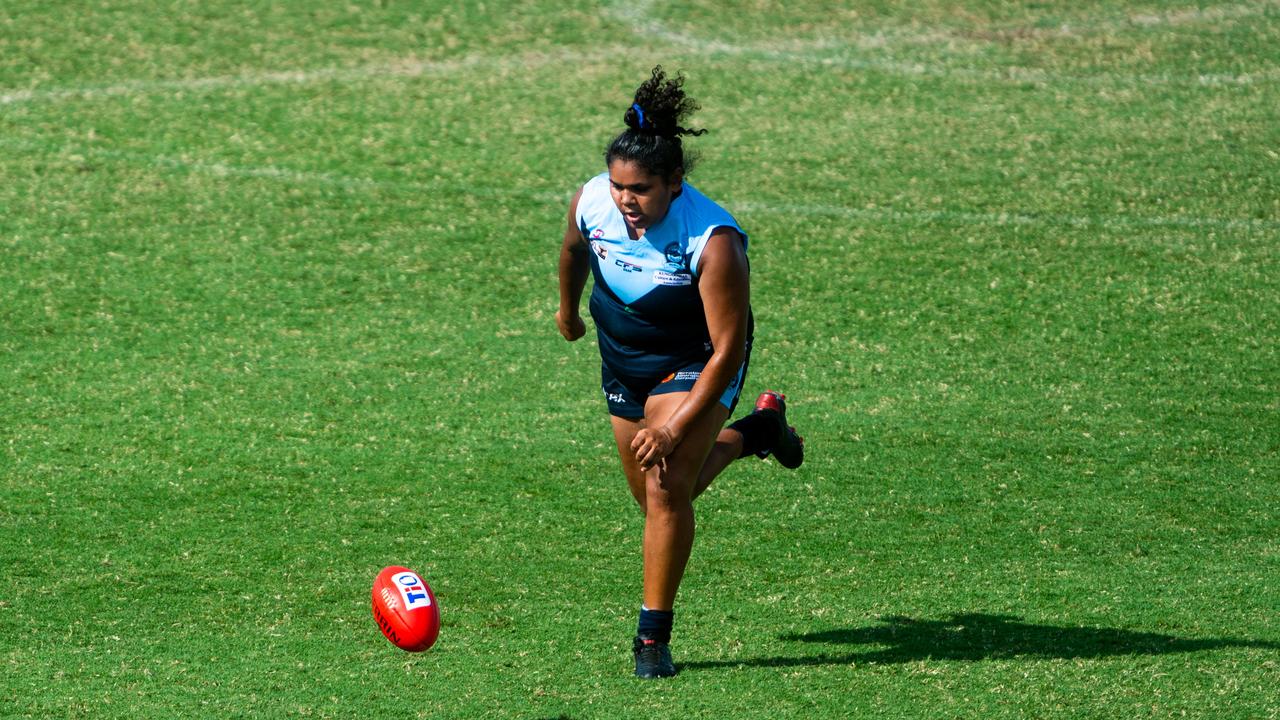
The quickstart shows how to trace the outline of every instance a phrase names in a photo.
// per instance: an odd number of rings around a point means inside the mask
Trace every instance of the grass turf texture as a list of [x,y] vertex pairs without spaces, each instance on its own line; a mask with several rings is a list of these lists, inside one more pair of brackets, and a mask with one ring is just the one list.
[[[1280,500],[1277,434],[1280,321],[1280,7],[1272,3],[969,3],[890,4],[639,2],[565,12],[556,3],[331,6],[298,3],[16,4],[0,13],[0,562],[0,715],[18,717],[836,717],[1277,717],[1280,713]],[[748,392],[782,388],[811,451],[797,474],[755,461],[736,465],[698,504],[700,534],[678,607],[675,681],[653,684],[630,679],[629,642],[639,597],[639,518],[624,487],[602,409],[592,341],[566,345],[554,330],[554,263],[569,193],[594,172],[636,84],[655,61],[686,71],[709,135],[692,142],[705,158],[691,180],[735,211],[752,234],[753,296],[759,327]],[[405,655],[381,639],[369,614],[369,584],[386,564],[407,564],[431,581],[444,611],[440,642],[427,655]]]

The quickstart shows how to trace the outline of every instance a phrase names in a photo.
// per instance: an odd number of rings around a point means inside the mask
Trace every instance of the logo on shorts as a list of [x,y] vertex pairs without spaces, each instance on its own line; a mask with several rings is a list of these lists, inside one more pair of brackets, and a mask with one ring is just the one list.
[[659,384],[675,381],[697,381],[702,371],[679,371],[666,376]]

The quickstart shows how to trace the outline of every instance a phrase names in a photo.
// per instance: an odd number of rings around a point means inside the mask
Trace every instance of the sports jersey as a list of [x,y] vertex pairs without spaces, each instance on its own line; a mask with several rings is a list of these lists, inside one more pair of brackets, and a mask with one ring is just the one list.
[[712,352],[705,314],[697,283],[700,257],[714,229],[727,226],[739,232],[746,249],[747,236],[730,214],[686,182],[673,200],[665,217],[638,239],[630,239],[625,219],[611,197],[608,173],[602,173],[585,184],[577,205],[576,221],[583,237],[588,241],[594,283],[588,307],[596,326],[602,360],[620,374],[634,378],[657,377],[687,362],[708,360]]

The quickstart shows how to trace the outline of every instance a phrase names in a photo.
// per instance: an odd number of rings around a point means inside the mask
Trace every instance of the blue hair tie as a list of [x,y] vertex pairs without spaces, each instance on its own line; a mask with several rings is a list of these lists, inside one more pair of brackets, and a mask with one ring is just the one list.
[[633,103],[632,107],[635,111],[638,118],[639,126],[638,124],[639,129],[643,129],[645,126],[645,118],[644,113],[641,107],[637,104]]

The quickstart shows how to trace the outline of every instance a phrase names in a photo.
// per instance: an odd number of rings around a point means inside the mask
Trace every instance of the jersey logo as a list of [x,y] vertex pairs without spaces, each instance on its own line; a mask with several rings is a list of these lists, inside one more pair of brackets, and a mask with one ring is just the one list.
[[[603,244],[593,240],[590,244],[592,251],[602,260],[606,259],[608,254],[607,248]],[[596,232],[602,232],[601,230]]]
[[653,283],[658,285],[675,286],[689,286],[692,282],[689,270],[686,265],[685,257],[680,243],[669,243],[664,250],[664,258],[666,262],[662,269],[654,273]]
[[615,265],[621,268],[625,272],[629,273],[636,272],[640,272],[644,269],[637,265],[631,264],[619,259],[615,259]]
[[652,280],[655,285],[672,286],[688,286],[692,284],[692,276],[686,273],[675,273],[658,270],[653,273]]
[[679,266],[683,263],[684,257],[679,243],[672,243],[668,245],[664,251],[665,258],[668,263]]

